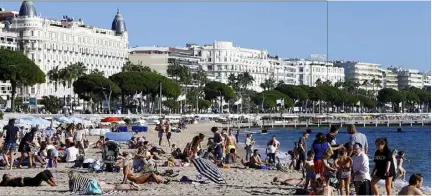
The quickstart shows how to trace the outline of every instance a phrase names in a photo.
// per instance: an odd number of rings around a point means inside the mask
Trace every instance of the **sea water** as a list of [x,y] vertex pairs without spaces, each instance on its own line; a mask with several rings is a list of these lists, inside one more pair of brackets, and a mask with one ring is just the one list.
[[[368,140],[369,148],[368,156],[370,160],[370,166],[373,170],[374,163],[373,158],[376,148],[374,143],[376,138],[381,137],[386,137],[389,143],[390,150],[396,149],[405,152],[405,159],[403,166],[407,171],[406,178],[407,182],[412,173],[421,173],[424,178],[423,187],[430,193],[431,181],[431,126],[424,127],[402,127],[402,132],[397,132],[397,127],[357,127],[358,131],[365,134]],[[268,134],[260,134],[261,130],[257,129],[245,130],[239,139],[239,143],[244,143],[246,133],[253,133],[252,137],[256,143],[255,148],[259,150],[262,158],[265,158],[266,144],[274,134],[281,144],[280,151],[276,156],[283,162],[288,162],[290,157],[287,154],[288,150],[292,150],[294,146],[294,142],[298,141],[302,134],[306,128],[299,129],[291,128],[284,128],[278,129],[270,129]],[[307,140],[307,147],[309,150],[311,146],[316,134],[320,132],[327,134],[329,130],[328,126],[320,128],[311,128],[312,132]],[[338,144],[344,144],[349,141],[349,135],[346,131],[346,128],[341,128],[336,136],[336,140]],[[406,185],[406,183],[398,179],[395,184],[395,188],[400,188]]]

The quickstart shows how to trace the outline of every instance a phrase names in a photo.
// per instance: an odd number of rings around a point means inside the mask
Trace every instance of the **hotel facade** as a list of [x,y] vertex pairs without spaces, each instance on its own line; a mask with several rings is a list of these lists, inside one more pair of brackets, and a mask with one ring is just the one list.
[[[73,17],[63,16],[61,20],[57,20],[44,18],[37,14],[36,9],[32,1],[24,1],[21,5],[20,9],[17,15],[5,18],[2,22],[2,29],[0,33],[0,37],[7,37],[6,43],[2,42],[3,46],[8,46],[24,52],[27,57],[36,63],[45,74],[56,67],[61,69],[71,64],[81,62],[86,66],[88,73],[96,69],[104,72],[105,76],[109,76],[116,73],[120,72],[128,57],[128,35],[125,23],[123,18],[118,10],[111,25],[111,29],[100,28],[86,25],[82,19],[75,20]],[[23,89],[23,96],[29,96],[39,98],[46,95],[66,96],[71,94],[71,89],[63,86],[59,85],[56,92],[53,85],[47,78],[47,82]]]

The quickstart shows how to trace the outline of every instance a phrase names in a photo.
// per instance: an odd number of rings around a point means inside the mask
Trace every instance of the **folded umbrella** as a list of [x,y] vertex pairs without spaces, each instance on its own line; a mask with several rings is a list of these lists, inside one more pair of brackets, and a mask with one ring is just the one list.
[[209,161],[210,160],[199,158],[195,158],[197,159],[193,159],[192,161],[194,165],[200,174],[204,176],[210,180],[218,184],[226,183],[221,174],[218,167],[214,164]]

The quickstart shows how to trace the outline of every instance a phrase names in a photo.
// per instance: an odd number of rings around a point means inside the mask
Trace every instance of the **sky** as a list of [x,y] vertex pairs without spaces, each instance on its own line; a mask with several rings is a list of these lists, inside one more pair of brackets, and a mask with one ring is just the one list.
[[[283,58],[290,58],[294,57],[307,58],[312,54],[327,54],[329,60],[350,60],[377,63],[385,67],[392,65],[424,71],[431,71],[431,9],[430,2],[250,2],[73,2],[34,2],[37,12],[46,18],[60,19],[63,14],[76,18],[82,18],[86,24],[105,28],[109,28],[118,8],[125,19],[128,31],[130,46],[185,46],[186,43],[209,44],[216,40],[233,41],[235,46],[257,49],[267,49],[272,56],[277,55]],[[0,2],[0,6],[10,10],[19,10],[21,2]]]

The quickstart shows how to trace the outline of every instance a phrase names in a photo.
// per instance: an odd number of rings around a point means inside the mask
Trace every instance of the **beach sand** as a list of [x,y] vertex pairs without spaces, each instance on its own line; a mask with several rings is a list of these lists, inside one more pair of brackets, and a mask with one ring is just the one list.
[[[218,185],[213,183],[207,184],[188,184],[172,181],[168,184],[146,184],[140,185],[141,191],[129,191],[127,194],[136,195],[239,195],[291,195],[295,192],[295,187],[275,185],[270,184],[274,177],[281,179],[296,178],[301,179],[301,174],[297,172],[284,172],[269,170],[243,169],[220,169],[223,177],[227,183],[226,185]],[[44,182],[40,187],[1,187],[0,195],[59,195],[70,194],[68,191],[68,180],[67,173],[70,169],[66,168],[66,164],[61,163],[57,169],[50,168],[59,186],[55,187],[51,187]],[[224,125],[213,123],[188,125],[186,130],[179,133],[173,133],[171,143],[176,145],[183,149],[186,144],[191,141],[193,137],[199,133],[205,134],[206,138],[203,143],[203,148],[205,148],[207,141],[207,137],[212,135],[210,130],[212,126],[224,127]],[[107,183],[111,184],[120,183],[122,179],[122,173],[90,173],[85,169],[79,169],[81,175],[92,179],[103,180]],[[172,168],[158,167],[158,171],[162,172],[169,168],[179,172],[180,175],[172,180],[178,180],[183,176],[187,176],[193,180],[199,173],[192,164],[187,167],[176,167]],[[45,169],[39,168],[27,169],[0,170],[0,174],[9,173],[14,177],[32,177]],[[152,144],[158,144],[157,132],[154,131],[154,127],[149,127],[149,132],[139,134],[144,135]],[[98,150],[92,149],[87,150],[87,158],[97,158],[101,156]],[[170,152],[170,148],[165,139],[162,147],[165,151]],[[90,141],[94,143],[98,137],[94,136],[89,136]],[[239,146],[241,156],[244,156],[244,150]],[[131,151],[135,152],[135,150],[122,149],[121,151]],[[161,165],[164,161],[160,161],[158,165]],[[379,193],[384,193],[383,188]],[[125,192],[117,193],[118,194],[126,194]]]

